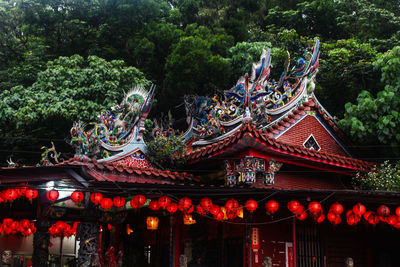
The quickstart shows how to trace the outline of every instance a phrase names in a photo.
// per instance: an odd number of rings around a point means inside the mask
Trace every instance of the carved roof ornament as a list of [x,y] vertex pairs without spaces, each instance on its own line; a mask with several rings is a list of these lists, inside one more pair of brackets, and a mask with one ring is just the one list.
[[311,96],[315,87],[315,77],[318,71],[319,61],[319,40],[317,40],[311,51],[306,51],[304,57],[297,60],[297,65],[290,69],[290,56],[287,52],[287,59],[282,73],[278,81],[270,80],[271,62],[271,49],[263,50],[262,54],[258,63],[253,64],[251,75],[246,74],[238,80],[235,86],[221,94],[214,95],[212,98],[208,97],[189,95],[185,97],[185,105],[188,118],[189,130],[182,136],[187,140],[194,137],[200,140],[193,144],[203,145],[211,143],[221,140],[231,133],[235,132],[245,121],[251,121],[259,127],[265,128],[277,121],[285,114]]

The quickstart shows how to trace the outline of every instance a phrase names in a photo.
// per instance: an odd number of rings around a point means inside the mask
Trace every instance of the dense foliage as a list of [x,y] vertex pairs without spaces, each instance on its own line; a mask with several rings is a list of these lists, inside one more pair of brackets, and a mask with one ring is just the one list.
[[400,161],[397,162],[397,164],[390,164],[389,161],[386,161],[381,164],[374,167],[372,171],[367,173],[363,174],[358,173],[356,177],[353,179],[355,187],[364,190],[370,190],[393,191],[400,191]]
[[[178,122],[183,121],[182,98],[185,93],[210,94],[216,91],[230,88],[258,57],[262,47],[273,47],[273,65],[272,76],[277,80],[282,70],[286,50],[290,51],[293,62],[318,37],[322,41],[321,64],[316,93],[323,105],[334,115],[345,118],[342,124],[355,139],[367,144],[377,145],[372,153],[379,152],[382,143],[398,148],[400,142],[394,131],[398,124],[395,104],[387,102],[387,98],[396,98],[397,82],[389,76],[397,71],[396,60],[391,61],[390,57],[397,58],[395,46],[400,44],[400,6],[397,1],[370,0],[292,0],[288,1],[272,0],[173,0],[0,0],[0,124],[1,128],[0,163],[11,155],[15,160],[24,158],[31,162],[38,162],[38,156],[28,152],[40,150],[41,144],[47,145],[55,138],[57,147],[68,135],[68,128],[73,120],[93,118],[101,110],[117,102],[122,92],[135,83],[151,81],[158,85],[157,102],[153,107],[153,115],[170,110]],[[385,69],[385,63],[390,63],[393,69]],[[348,104],[344,110],[345,103],[358,101],[356,105]],[[356,115],[370,113],[364,117]],[[382,129],[380,124],[389,126]]]

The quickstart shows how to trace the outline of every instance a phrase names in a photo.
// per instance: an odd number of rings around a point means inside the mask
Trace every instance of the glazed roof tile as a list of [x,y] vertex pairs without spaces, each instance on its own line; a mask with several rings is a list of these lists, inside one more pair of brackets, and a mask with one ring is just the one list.
[[[325,152],[321,152],[299,146],[288,144],[278,140],[268,135],[268,129],[266,130],[257,129],[256,126],[249,122],[245,122],[234,134],[224,140],[212,144],[187,153],[186,156],[189,161],[197,162],[202,158],[211,158],[215,155],[221,153],[226,148],[232,146],[247,135],[263,145],[263,147],[269,150],[284,154],[307,159],[311,161],[319,162],[325,164],[332,165],[344,168],[356,170],[371,170],[373,163],[339,155]],[[316,104],[310,101],[306,105],[314,105]]]

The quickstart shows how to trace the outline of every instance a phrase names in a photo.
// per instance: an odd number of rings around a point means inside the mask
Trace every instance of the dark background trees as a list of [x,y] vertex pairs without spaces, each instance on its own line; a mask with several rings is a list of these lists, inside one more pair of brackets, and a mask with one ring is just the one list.
[[[257,60],[262,47],[273,47],[274,59],[272,76],[279,78],[286,50],[290,50],[293,61],[318,37],[322,43],[321,64],[316,93],[323,105],[334,115],[340,119],[342,127],[355,142],[372,149],[362,150],[361,156],[373,160],[399,157],[399,135],[398,96],[399,48],[393,48],[400,44],[400,10],[398,1],[367,0],[339,1],[330,0],[290,1],[264,0],[87,0],[0,0],[0,165],[9,157],[28,163],[37,162],[41,145],[48,145],[53,138],[58,146],[64,145],[71,122],[80,119],[93,119],[97,112],[119,102],[121,93],[136,83],[154,82],[158,88],[153,114],[172,112],[177,121],[183,118],[180,104],[185,93],[211,94],[215,91],[231,88],[242,73],[250,71],[250,62]],[[86,110],[77,110],[85,106]]]

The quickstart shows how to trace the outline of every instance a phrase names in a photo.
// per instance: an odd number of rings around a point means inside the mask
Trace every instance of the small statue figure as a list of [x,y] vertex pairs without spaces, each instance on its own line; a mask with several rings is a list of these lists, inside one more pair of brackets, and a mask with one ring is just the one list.
[[265,257],[264,258],[263,263],[263,267],[272,267],[272,261],[271,257],[267,257],[269,256]]
[[182,254],[181,256],[180,254],[179,261],[179,267],[187,267],[187,259],[186,255]]
[[345,266],[348,267],[354,267],[354,262],[352,258],[351,257],[347,257],[349,258],[346,258],[345,262]]
[[13,261],[12,263],[13,258],[12,251],[10,250],[4,250],[1,254],[1,266],[4,267],[9,267],[13,266]]

